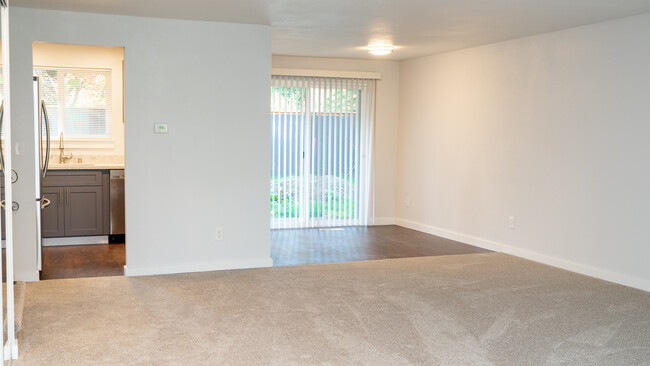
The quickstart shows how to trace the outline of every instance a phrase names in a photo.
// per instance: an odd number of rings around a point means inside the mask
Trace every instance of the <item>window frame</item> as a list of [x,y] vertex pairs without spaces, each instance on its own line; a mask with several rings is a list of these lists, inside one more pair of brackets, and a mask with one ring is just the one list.
[[[60,71],[81,72],[103,72],[107,73],[108,90],[106,100],[106,113],[108,117],[106,121],[108,125],[108,134],[99,136],[88,135],[82,136],[71,136],[66,134],[64,129],[64,137],[66,148],[97,149],[110,149],[115,146],[113,132],[113,125],[114,121],[113,110],[113,83],[112,81],[114,69],[105,67],[68,67],[44,65],[33,65],[33,75],[41,77],[36,74],[36,70],[54,70],[58,72],[57,76],[59,83],[59,88],[65,88],[61,81],[62,77]],[[66,109],[61,107],[61,100],[59,96],[58,103],[58,109]],[[60,136],[51,136],[51,138],[54,142]],[[58,90],[58,95],[61,96],[61,89]],[[46,137],[42,137],[44,142]],[[65,104],[65,100],[62,102]]]

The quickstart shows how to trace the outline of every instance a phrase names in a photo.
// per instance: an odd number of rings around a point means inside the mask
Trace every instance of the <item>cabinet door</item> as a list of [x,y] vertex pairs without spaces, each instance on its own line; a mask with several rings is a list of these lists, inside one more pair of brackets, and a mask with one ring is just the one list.
[[103,205],[102,186],[80,186],[78,187],[65,187],[65,194],[65,218],[64,222],[65,228],[65,236],[80,236],[103,235],[103,230],[102,209]]
[[63,198],[64,188],[60,187],[42,187],[42,196],[49,199],[52,203],[48,206],[41,210],[41,215],[42,236],[45,238],[52,237],[61,237],[65,236],[64,219],[64,203]]

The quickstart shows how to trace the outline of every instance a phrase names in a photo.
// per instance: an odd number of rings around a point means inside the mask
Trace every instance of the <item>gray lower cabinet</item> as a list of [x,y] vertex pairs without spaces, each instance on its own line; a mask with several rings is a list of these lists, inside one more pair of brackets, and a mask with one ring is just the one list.
[[81,236],[100,235],[104,234],[102,211],[103,213],[102,196],[102,186],[81,186],[77,187],[66,187],[67,201],[64,211],[65,223],[64,221],[65,232],[65,236]]
[[47,198],[51,201],[50,205],[41,211],[42,233],[42,237],[61,237],[65,236],[64,216],[65,216],[65,203],[63,199],[64,193],[64,188],[60,187],[42,187],[42,196]]
[[42,210],[42,237],[63,237],[104,235],[108,234],[108,172],[98,171],[51,171],[43,181],[42,188],[42,195],[50,200],[51,204]]

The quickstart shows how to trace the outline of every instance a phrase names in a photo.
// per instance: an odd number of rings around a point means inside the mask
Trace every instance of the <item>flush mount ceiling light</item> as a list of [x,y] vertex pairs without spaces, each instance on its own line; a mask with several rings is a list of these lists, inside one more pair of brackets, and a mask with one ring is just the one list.
[[367,47],[368,53],[369,53],[373,55],[387,55],[393,52],[394,48],[392,45],[384,44],[372,44],[374,45],[370,45]]

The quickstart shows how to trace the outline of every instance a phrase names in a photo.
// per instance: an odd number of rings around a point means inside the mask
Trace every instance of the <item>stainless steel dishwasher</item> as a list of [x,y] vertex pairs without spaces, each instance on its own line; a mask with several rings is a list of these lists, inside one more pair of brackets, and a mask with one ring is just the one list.
[[124,192],[125,172],[122,168],[121,170],[110,170],[110,224],[109,243],[125,243],[125,197]]

